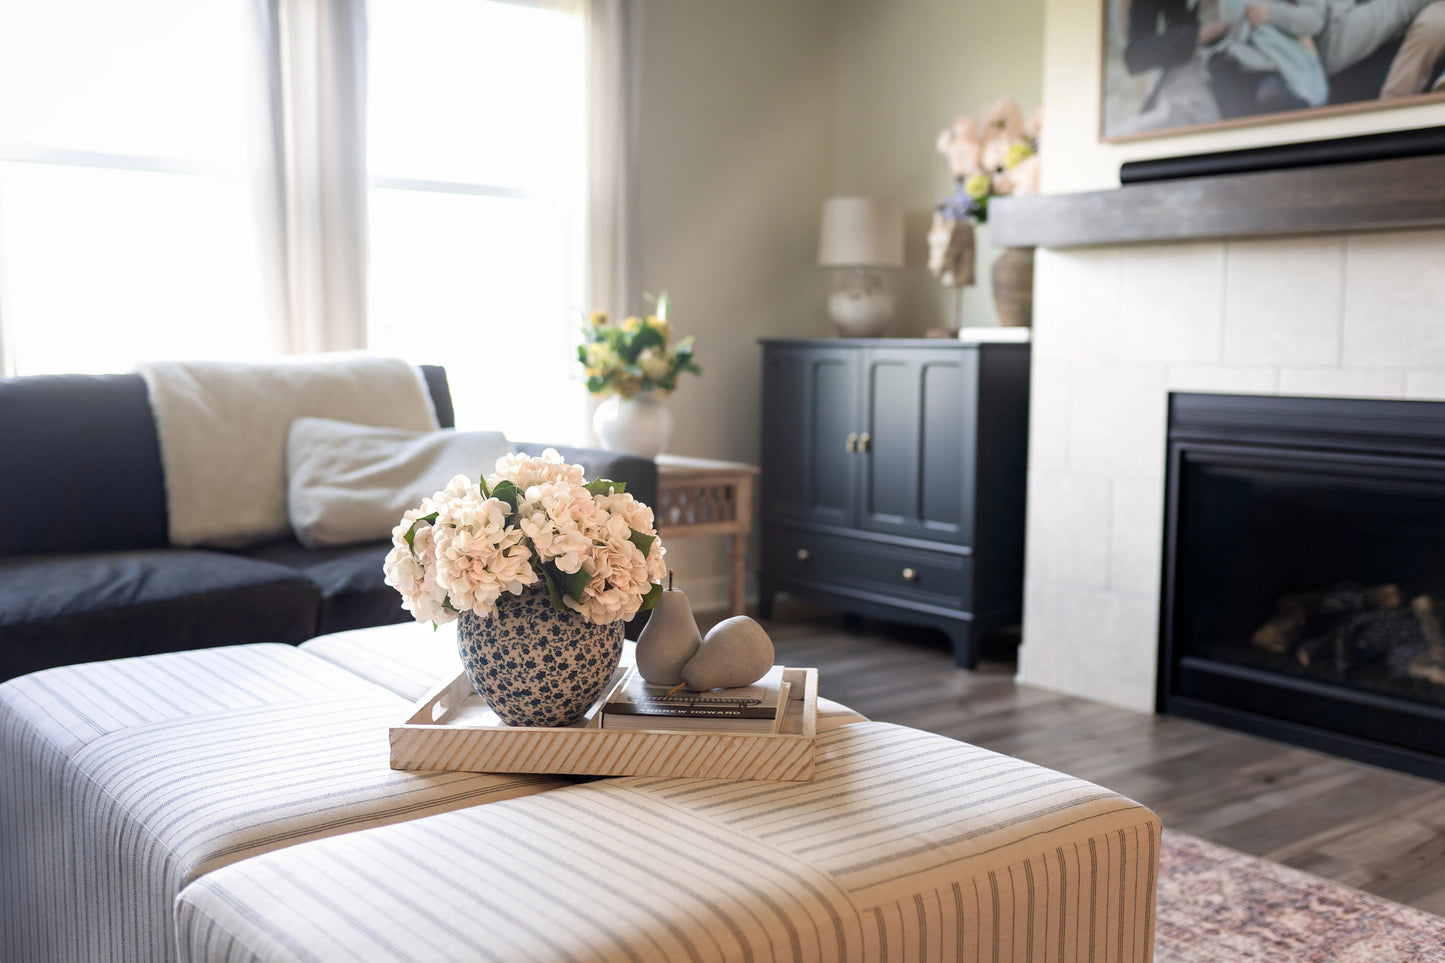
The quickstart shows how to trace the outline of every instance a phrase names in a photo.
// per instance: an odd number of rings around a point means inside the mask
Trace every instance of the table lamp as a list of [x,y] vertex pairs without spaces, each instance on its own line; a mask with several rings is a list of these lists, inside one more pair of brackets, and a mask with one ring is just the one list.
[[894,202],[862,197],[836,197],[825,200],[822,214],[819,251],[819,265],[838,269],[828,303],[830,316],[841,337],[875,337],[883,334],[895,313],[895,298],[889,271],[904,266],[902,209]]

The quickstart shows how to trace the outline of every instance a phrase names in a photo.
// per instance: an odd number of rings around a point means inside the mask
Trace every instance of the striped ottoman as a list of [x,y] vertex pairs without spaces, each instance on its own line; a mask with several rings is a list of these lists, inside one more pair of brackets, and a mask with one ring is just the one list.
[[[185,886],[204,874],[248,857],[306,841],[556,789],[573,780],[529,775],[400,772],[389,769],[387,727],[406,716],[412,704],[441,679],[460,671],[453,637],[421,626],[403,624],[324,637],[300,649],[285,645],[235,646],[57,668],[0,683],[0,958],[11,963],[80,963],[84,961],[167,961],[175,958],[174,899]],[[834,725],[862,718],[833,703],[826,714]]]
[[837,703],[821,703],[819,777],[809,784],[619,778],[582,784],[558,777],[396,772],[388,768],[386,728],[440,679],[459,671],[453,639],[418,626],[395,626],[325,637],[302,646],[252,645],[59,668],[0,683],[0,958],[15,963],[192,960],[604,960],[933,959],[1148,960],[1158,823],[1146,809],[1096,786],[928,733],[865,721]]
[[806,784],[627,778],[612,779],[293,846],[222,867],[187,886],[178,899],[177,928],[181,959],[195,963],[323,960],[410,961],[795,961],[1146,961],[1152,959],[1153,901],[1160,827],[1152,812],[1097,786],[938,736],[890,725],[862,722],[822,733],[817,779]]

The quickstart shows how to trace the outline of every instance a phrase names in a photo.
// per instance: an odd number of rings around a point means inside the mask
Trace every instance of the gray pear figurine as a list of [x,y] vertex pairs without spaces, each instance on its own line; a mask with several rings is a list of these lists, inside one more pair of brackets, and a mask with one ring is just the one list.
[[688,598],[684,592],[671,588],[672,575],[669,571],[669,587],[663,591],[637,641],[635,655],[637,670],[647,682],[656,685],[675,686],[682,681],[681,669],[698,650],[702,643],[702,637],[692,612]]
[[698,692],[716,688],[730,688],[751,685],[763,677],[774,664],[774,645],[760,624],[746,616],[736,616],[719,623],[709,631],[702,645],[681,670],[682,681],[690,690]]

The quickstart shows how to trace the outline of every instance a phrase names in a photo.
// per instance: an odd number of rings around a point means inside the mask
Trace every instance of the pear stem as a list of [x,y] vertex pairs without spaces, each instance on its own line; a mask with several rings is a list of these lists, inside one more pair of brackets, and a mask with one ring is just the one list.
[[674,572],[671,568],[668,571],[668,591],[673,591],[673,584]]
[[675,686],[666,693],[663,698],[669,698],[681,689],[685,687],[686,683],[684,682]]

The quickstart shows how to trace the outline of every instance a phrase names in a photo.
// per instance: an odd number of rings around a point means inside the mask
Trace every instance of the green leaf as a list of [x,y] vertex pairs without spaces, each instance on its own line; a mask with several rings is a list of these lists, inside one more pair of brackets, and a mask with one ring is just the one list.
[[653,583],[648,593],[644,596],[639,611],[647,611],[653,609],[659,602],[664,590],[662,583]]
[[626,490],[626,484],[602,478],[598,478],[587,484],[584,488],[594,497],[610,494],[623,494]]
[[553,579],[544,566],[543,577],[554,609],[560,612],[565,612],[569,611],[564,602],[562,593]]
[[498,483],[491,493],[489,497],[495,498],[509,505],[509,516],[516,513],[521,494],[514,483],[509,480],[503,480]]
[[657,329],[649,325],[645,325],[634,337],[632,354],[634,358],[643,350],[650,347],[661,347],[665,346],[665,340]]
[[657,536],[643,533],[633,529],[629,539],[641,552],[644,557],[646,557],[652,546],[657,540]]
[[439,513],[435,512],[414,521],[408,530],[405,536],[409,549],[414,549],[414,543],[415,533],[417,525],[423,522],[430,524],[435,523]]
[[594,577],[581,568],[575,573],[567,573],[560,570],[552,560],[544,563],[544,573],[551,581],[555,581],[557,587],[562,594],[576,601],[580,601],[583,593]]
[[485,473],[479,477],[479,486],[484,498],[489,498],[493,496],[487,484]]

